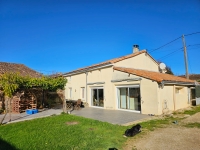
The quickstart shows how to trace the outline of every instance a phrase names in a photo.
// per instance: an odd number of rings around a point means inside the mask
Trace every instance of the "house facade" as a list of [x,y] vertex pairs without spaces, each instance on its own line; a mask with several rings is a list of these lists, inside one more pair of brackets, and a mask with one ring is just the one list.
[[80,99],[91,107],[106,109],[111,109],[129,111],[145,114],[154,114],[159,115],[167,112],[172,111],[190,106],[190,87],[193,87],[195,83],[193,80],[189,80],[184,78],[174,76],[159,72],[159,64],[148,54],[146,50],[136,51],[129,55],[114,59],[98,64],[72,71],[64,74],[68,81],[65,88],[65,98],[75,100]]

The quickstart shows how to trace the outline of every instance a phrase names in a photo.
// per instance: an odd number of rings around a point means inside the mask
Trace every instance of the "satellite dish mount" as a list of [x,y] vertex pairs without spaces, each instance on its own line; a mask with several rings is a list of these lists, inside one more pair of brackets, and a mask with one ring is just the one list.
[[160,69],[162,73],[164,73],[168,70],[166,70],[166,65],[164,63],[160,63],[159,66]]

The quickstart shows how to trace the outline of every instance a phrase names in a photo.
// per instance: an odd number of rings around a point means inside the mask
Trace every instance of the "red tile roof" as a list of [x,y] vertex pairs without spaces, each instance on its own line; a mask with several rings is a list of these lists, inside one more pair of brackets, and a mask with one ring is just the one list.
[[115,63],[123,60],[134,57],[143,53],[146,53],[146,50],[144,50],[134,53],[124,56],[110,60],[109,60],[106,62]]
[[[120,61],[133,57],[134,57],[143,53],[147,53],[146,50],[141,50],[141,51],[134,53],[124,56],[117,58],[112,59],[101,63],[92,65],[87,67],[81,68],[78,69],[67,73],[65,74],[72,73],[76,73],[77,71],[77,73],[81,71],[87,70],[88,69],[92,69],[96,67],[100,67],[106,65],[113,64]],[[153,59],[150,55],[149,56]]]
[[[189,74],[189,79],[194,80],[198,80],[196,81],[200,80],[200,74]],[[184,77],[185,79],[185,75],[181,75],[180,77]]]
[[163,81],[171,81],[176,82],[193,83],[196,81],[180,77],[168,74],[167,74],[156,72],[151,71],[136,69],[131,68],[117,67],[116,66],[112,68],[115,70],[116,70],[127,73],[135,75],[146,78],[152,80],[156,81],[160,83]]
[[12,72],[21,73],[19,74],[23,76],[38,77],[42,77],[42,74],[39,73],[33,70],[22,64],[10,63],[4,62],[0,62],[0,74],[3,74],[8,72]]

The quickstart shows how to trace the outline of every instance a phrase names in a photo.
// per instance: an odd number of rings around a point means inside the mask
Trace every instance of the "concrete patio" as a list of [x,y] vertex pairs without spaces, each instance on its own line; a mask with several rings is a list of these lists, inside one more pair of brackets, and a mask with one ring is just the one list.
[[124,125],[128,125],[132,123],[137,122],[144,120],[150,119],[153,117],[149,117],[151,116],[141,114],[128,111],[116,110],[110,110],[98,108],[88,107],[84,108],[80,109],[82,110],[78,110],[72,111],[71,115],[72,114],[77,116],[81,116],[86,118],[90,118],[96,120],[102,121],[104,122],[108,122],[114,124]]
[[[89,118],[100,121],[107,122],[114,124],[124,125],[128,125],[142,121],[147,120],[152,118],[152,116],[144,115],[132,112],[127,111],[115,110],[109,110],[97,108],[90,107],[86,107],[84,108],[79,109],[81,110],[76,110],[72,111],[70,115],[83,116],[81,117]],[[9,122],[10,119],[9,114],[7,114],[3,122],[4,123],[11,123],[28,120],[45,117],[53,115],[58,115],[62,113],[63,112],[62,107],[62,106],[50,109],[48,109],[40,110],[39,113],[28,115],[26,113],[16,114],[11,114],[11,122]],[[0,121],[3,117],[5,115],[3,114],[1,115],[0,116]]]

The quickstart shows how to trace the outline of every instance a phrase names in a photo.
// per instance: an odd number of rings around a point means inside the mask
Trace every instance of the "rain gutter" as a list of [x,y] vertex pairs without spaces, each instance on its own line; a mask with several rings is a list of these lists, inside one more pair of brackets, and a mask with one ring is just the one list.
[[87,83],[87,85],[100,84],[105,84],[105,82],[90,82],[92,83]]
[[173,84],[178,85],[194,86],[195,84],[195,82],[191,83],[193,82],[187,82],[173,81],[163,81],[159,84],[161,84],[161,86],[168,85],[175,85]]
[[126,79],[121,79],[111,80],[111,82],[117,82],[128,81],[126,82],[133,81],[139,81],[143,79],[141,78],[128,78]]
[[95,70],[104,68],[113,66],[113,64],[109,63],[108,64],[104,64],[96,67],[81,69],[83,70],[78,70],[70,72],[63,74],[64,77],[69,76],[76,75],[77,74],[84,73]]

